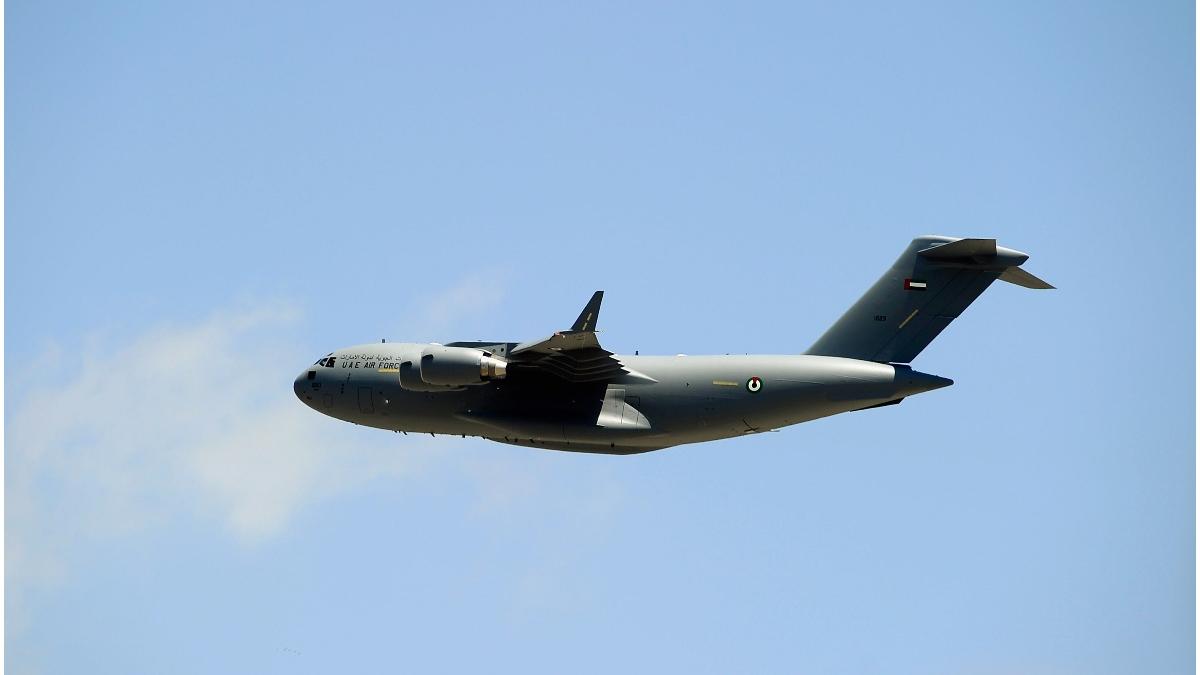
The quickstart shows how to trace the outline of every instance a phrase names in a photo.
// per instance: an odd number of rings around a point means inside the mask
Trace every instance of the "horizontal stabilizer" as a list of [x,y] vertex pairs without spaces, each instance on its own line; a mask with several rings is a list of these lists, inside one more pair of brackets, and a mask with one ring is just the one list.
[[981,256],[995,256],[997,252],[997,244],[996,239],[973,238],[964,238],[958,240],[928,248],[918,251],[918,255],[935,260]]
[[1055,289],[1052,285],[1019,267],[1010,267],[1000,274],[999,279],[1023,287],[1033,289]]

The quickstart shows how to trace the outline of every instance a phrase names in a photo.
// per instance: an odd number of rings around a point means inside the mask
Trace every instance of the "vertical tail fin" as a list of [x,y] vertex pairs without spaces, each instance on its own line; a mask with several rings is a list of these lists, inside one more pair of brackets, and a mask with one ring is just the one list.
[[923,236],[914,239],[892,267],[831,327],[805,353],[893,363],[909,363],[996,279],[1031,288],[1054,288],[1045,282],[1018,267],[1029,258],[1025,253],[997,246],[995,239],[957,238],[938,236]]

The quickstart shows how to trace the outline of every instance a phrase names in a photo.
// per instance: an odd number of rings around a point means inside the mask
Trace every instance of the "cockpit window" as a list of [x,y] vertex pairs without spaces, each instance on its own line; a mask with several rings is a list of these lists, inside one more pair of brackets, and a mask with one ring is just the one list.
[[326,359],[326,367],[334,367],[336,361],[336,357],[332,356],[331,356]]
[[331,353],[330,355],[317,361],[314,365],[317,365],[325,367],[333,367],[336,357],[333,357]]

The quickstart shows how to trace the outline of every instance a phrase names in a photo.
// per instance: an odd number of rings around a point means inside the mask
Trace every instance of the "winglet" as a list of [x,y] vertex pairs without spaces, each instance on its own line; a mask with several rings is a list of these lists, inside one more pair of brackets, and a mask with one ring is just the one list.
[[571,328],[572,331],[595,331],[601,303],[603,298],[603,290],[598,290],[593,295],[587,304],[583,309]]

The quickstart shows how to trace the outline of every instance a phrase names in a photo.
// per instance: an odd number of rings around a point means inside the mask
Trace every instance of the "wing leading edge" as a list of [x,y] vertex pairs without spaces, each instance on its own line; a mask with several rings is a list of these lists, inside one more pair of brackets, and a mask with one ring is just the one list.
[[581,312],[570,330],[556,332],[550,336],[543,339],[521,343],[508,352],[508,359],[511,364],[536,368],[572,382],[597,382],[608,381],[630,373],[611,353],[600,346],[595,330],[604,291],[596,291]]

